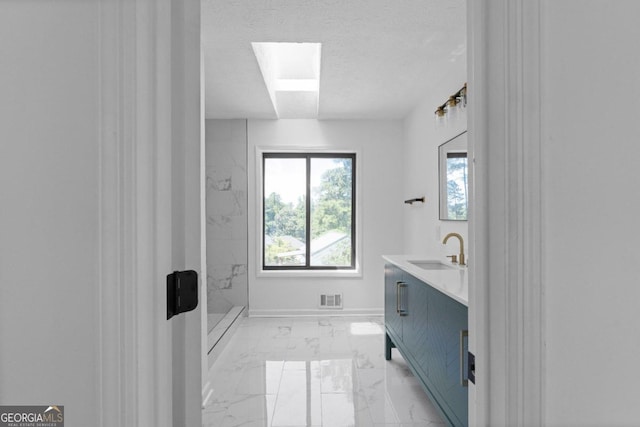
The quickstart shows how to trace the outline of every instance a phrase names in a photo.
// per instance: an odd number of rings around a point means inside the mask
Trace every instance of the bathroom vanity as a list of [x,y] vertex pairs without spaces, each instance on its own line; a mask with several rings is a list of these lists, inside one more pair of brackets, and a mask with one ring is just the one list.
[[468,330],[468,273],[466,268],[422,256],[390,255],[383,257],[385,261],[385,299],[386,359],[391,360],[392,348],[397,348],[423,386],[426,393],[451,426],[468,426],[468,382],[467,378]]

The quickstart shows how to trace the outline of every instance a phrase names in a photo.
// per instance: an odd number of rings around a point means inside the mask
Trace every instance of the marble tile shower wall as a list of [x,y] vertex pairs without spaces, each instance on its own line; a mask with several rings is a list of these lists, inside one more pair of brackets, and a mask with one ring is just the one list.
[[208,275],[207,280],[207,300],[209,313],[226,313],[232,306],[247,305],[247,151],[246,120],[206,120],[206,170],[207,264]]

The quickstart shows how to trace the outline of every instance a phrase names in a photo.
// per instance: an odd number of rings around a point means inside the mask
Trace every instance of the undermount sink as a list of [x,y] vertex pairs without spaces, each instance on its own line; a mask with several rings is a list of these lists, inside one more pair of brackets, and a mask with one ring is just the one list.
[[410,263],[422,269],[429,270],[442,270],[453,269],[454,267],[450,265],[445,264],[437,260],[418,260],[416,261],[407,261]]

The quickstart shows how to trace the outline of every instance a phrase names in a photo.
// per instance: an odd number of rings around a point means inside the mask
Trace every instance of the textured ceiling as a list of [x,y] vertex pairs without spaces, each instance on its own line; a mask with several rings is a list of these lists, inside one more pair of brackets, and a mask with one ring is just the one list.
[[445,97],[458,90],[466,80],[466,18],[465,0],[203,0],[203,41],[205,68],[205,104],[207,118],[277,118],[251,46],[251,42],[321,42],[322,48],[319,111],[319,119],[364,119],[403,118],[430,92]]

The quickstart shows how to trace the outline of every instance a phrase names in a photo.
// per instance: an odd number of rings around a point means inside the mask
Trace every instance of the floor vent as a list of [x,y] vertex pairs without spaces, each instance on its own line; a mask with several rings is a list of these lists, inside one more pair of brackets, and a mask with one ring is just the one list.
[[342,308],[342,294],[320,294],[320,308]]

